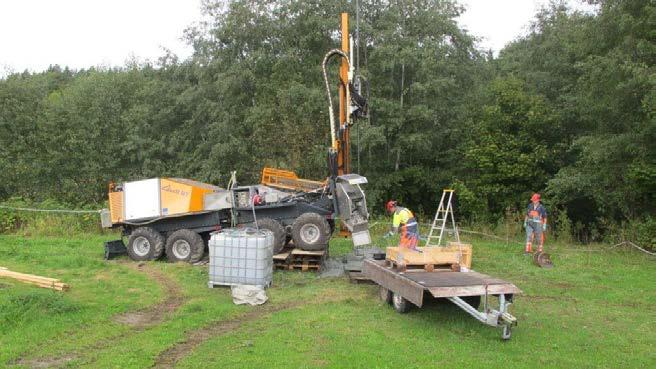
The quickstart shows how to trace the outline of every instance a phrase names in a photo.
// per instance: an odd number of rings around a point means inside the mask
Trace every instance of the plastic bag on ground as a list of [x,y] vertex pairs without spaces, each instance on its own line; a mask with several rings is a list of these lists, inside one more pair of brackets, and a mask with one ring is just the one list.
[[230,287],[233,299],[234,304],[238,305],[247,304],[252,306],[261,305],[265,303],[268,299],[264,287],[260,286],[250,285],[234,285]]

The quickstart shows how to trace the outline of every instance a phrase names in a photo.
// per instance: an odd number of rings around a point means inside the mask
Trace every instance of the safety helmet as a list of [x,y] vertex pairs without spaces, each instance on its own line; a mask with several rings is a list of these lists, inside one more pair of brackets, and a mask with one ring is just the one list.
[[391,213],[397,205],[397,202],[393,200],[389,200],[386,204],[386,210]]
[[538,201],[540,201],[541,197],[539,193],[534,193],[531,198],[532,203],[533,202]]

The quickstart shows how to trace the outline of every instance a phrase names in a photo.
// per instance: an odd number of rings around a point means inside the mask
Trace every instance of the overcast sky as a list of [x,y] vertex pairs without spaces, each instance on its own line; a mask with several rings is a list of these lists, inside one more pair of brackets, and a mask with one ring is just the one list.
[[[26,69],[33,71],[42,71],[52,64],[71,67],[75,69],[97,66],[119,66],[133,58],[155,60],[164,53],[163,48],[168,48],[183,59],[191,54],[191,49],[181,39],[185,28],[200,19],[200,0],[0,0],[0,77],[12,71],[20,72]],[[532,17],[542,5],[547,4],[549,0],[460,0],[468,9],[459,20],[462,26],[481,39],[480,46],[497,52],[507,43],[524,33]],[[579,0],[568,0],[572,4],[584,9]]]

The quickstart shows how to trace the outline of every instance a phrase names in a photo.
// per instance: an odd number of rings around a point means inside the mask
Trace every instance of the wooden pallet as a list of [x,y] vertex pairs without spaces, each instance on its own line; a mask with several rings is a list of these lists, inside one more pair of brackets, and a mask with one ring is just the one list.
[[321,265],[309,264],[310,263],[305,263],[303,264],[291,264],[287,265],[284,269],[289,270],[312,271],[318,271],[321,269]]
[[298,249],[286,249],[281,253],[274,255],[273,259],[275,268],[285,270],[318,271],[320,270],[327,255],[327,250],[319,251],[306,251]]
[[289,264],[291,257],[291,253],[292,249],[285,249],[280,253],[273,256],[273,262],[274,268],[279,269],[286,269],[286,268]]

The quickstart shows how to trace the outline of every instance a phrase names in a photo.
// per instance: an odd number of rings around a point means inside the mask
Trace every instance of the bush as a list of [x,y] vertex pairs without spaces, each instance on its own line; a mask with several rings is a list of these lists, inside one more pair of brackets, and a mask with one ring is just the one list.
[[617,226],[613,226],[609,227],[607,241],[614,243],[618,243],[624,241],[631,241],[648,250],[656,250],[656,218],[649,216],[642,218],[629,221]]
[[553,213],[549,217],[549,222],[551,223],[555,238],[561,242],[570,243],[573,241],[573,235],[574,227],[571,220],[568,216],[566,209],[555,209]]

